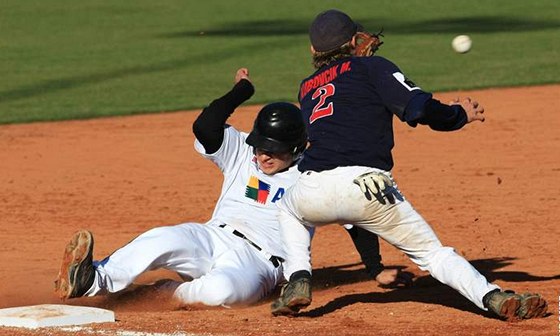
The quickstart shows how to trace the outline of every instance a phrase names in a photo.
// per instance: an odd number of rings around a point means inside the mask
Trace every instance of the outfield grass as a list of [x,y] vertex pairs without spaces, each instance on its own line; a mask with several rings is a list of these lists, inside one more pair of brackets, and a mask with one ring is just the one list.
[[[311,71],[307,31],[309,23],[319,11],[332,7],[344,10],[371,30],[384,27],[385,43],[379,53],[397,63],[405,73],[426,90],[434,91],[554,83],[560,81],[560,45],[560,0],[443,1],[439,0],[407,1],[252,1],[120,0],[73,1],[67,0],[1,0],[0,8],[0,123],[86,118],[103,116],[200,108],[230,88],[235,70],[241,66],[249,67],[257,92],[250,103],[262,103],[274,100],[295,100],[299,81]],[[469,34],[474,42],[472,51],[463,55],[455,54],[450,47],[451,38],[459,34]]]

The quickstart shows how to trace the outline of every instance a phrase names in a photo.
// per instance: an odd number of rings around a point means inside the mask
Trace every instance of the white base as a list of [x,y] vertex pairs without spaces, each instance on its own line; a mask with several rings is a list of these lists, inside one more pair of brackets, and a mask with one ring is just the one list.
[[47,304],[42,305],[28,306],[0,309],[0,326],[35,328],[58,326],[79,325],[92,323],[115,322],[115,317],[113,311],[98,308],[78,306]]

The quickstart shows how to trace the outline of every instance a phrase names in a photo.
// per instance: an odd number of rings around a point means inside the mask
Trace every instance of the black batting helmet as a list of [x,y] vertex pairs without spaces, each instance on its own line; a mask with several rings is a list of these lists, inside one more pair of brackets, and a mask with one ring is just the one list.
[[269,104],[263,107],[258,114],[255,120],[253,128],[246,140],[246,143],[256,148],[275,153],[284,152],[289,152],[295,155],[299,154],[305,149],[307,141],[307,136],[306,127],[300,109],[291,103],[281,102]]

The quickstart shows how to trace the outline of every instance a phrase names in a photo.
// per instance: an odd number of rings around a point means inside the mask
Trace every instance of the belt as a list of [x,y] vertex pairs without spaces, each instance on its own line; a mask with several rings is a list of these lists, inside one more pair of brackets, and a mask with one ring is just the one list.
[[225,229],[234,235],[238,237],[243,239],[257,250],[263,254],[264,254],[267,259],[277,268],[280,266],[281,262],[285,261],[280,257],[272,255],[269,253],[265,251],[259,246],[249,239],[242,233],[236,230],[230,226],[226,224],[220,224],[219,227]]

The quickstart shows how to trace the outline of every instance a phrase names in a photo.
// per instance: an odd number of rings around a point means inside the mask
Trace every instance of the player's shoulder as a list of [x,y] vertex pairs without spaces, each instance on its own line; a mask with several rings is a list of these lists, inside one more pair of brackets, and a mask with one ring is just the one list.
[[249,151],[247,147],[251,147],[246,143],[247,136],[248,138],[248,133],[237,130],[235,127],[226,124],[224,127],[224,135],[220,149],[214,154],[220,155],[224,158],[234,157],[232,158],[238,157]]
[[374,55],[369,57],[354,57],[353,62],[360,64],[362,64],[367,67],[373,70],[380,71],[399,69],[393,62],[386,58],[378,55]]
[[242,138],[244,139],[248,137],[248,133],[243,132],[237,129],[233,126],[228,124],[225,124],[224,127],[224,133],[229,136],[233,137],[237,137]]

